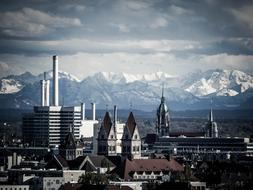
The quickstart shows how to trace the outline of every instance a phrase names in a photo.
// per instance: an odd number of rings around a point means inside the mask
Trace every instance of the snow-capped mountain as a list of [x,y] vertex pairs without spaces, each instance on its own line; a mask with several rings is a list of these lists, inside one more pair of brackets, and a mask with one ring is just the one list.
[[23,88],[23,86],[20,82],[13,79],[2,79],[0,85],[0,94],[10,94],[15,93],[19,91]]
[[[90,102],[95,101],[98,107],[103,108],[107,105],[117,105],[121,108],[129,108],[131,104],[135,109],[155,109],[160,101],[162,86],[164,86],[164,93],[170,109],[204,109],[209,108],[211,99],[213,99],[217,108],[233,108],[238,107],[253,98],[253,77],[240,71],[234,70],[207,70],[209,71],[189,74],[182,77],[174,76],[160,72],[150,74],[138,75],[123,73],[114,73],[100,72],[86,78],[81,81],[71,74],[64,72],[59,72],[59,85],[60,95],[59,99],[61,104],[68,105],[78,105],[82,102]],[[35,105],[39,105],[40,97],[40,81],[45,76],[42,74],[35,76],[29,73],[15,76],[13,75],[0,79],[0,103],[3,108],[20,108],[31,107]],[[46,79],[52,79],[52,73],[50,70],[46,75]]]
[[[81,80],[80,80],[75,76],[66,72],[62,71],[59,71],[58,75],[59,79],[64,79],[62,78],[76,82],[81,82]],[[48,71],[47,73],[46,71],[46,79],[52,79],[53,77],[53,73],[52,71]],[[44,77],[44,73],[39,75],[38,74],[38,78],[43,79]]]
[[114,84],[121,83],[131,83],[137,81],[148,82],[152,82],[157,81],[164,82],[164,81],[176,78],[178,76],[173,76],[166,73],[160,72],[153,73],[147,74],[135,74],[137,75],[127,73],[123,73],[105,72],[100,72],[95,74],[91,77],[94,77],[101,80],[105,80]]
[[199,97],[208,95],[225,96],[235,96],[246,91],[247,90],[251,88],[253,88],[253,77],[243,72],[236,70],[210,70],[201,74],[201,76],[191,84],[185,88],[185,90]]

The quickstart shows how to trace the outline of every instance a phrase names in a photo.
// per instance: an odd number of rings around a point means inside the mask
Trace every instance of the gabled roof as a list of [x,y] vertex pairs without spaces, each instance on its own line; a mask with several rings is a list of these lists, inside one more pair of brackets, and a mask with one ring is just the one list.
[[132,137],[135,129],[136,125],[135,119],[132,112],[130,112],[126,125],[126,126],[128,129],[131,137]]
[[69,132],[65,139],[63,144],[60,145],[60,149],[75,149],[81,147],[81,146],[77,140],[75,138],[73,133],[71,132]]
[[58,155],[53,155],[52,159],[47,163],[46,168],[55,168],[61,170],[65,168],[68,168],[69,167],[68,163],[62,156]]
[[112,126],[112,122],[108,111],[107,111],[104,117],[103,124],[102,124],[105,130],[107,137],[109,134]]
[[101,168],[105,167],[103,168],[107,167],[105,168],[110,167],[115,167],[115,166],[109,159],[102,155],[97,155],[95,156],[89,156],[89,157],[91,161],[95,166],[96,167],[103,167]]
[[121,166],[116,170],[118,174],[122,179],[127,180],[132,179],[131,173],[132,174],[135,172],[163,172],[174,171],[181,172],[184,170],[182,165],[181,165],[173,159],[169,160],[165,159],[134,159],[130,161],[131,160],[126,159],[123,164],[123,166]]

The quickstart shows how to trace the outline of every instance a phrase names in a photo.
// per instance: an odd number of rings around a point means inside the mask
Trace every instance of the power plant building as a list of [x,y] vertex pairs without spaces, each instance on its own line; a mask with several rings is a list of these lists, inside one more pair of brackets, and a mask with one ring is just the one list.
[[34,113],[24,115],[23,120],[23,131],[24,143],[27,143],[31,146],[56,146],[61,144],[64,140],[69,132],[69,131],[72,126],[74,135],[78,140],[81,124],[82,116],[84,111],[81,106],[73,106],[69,107],[59,106],[59,101],[58,70],[58,56],[53,56],[53,92],[52,105],[49,105],[49,99],[50,101],[49,93],[49,89],[50,81],[46,80],[46,76],[44,76],[44,80],[41,81],[41,106],[35,106],[33,112]]

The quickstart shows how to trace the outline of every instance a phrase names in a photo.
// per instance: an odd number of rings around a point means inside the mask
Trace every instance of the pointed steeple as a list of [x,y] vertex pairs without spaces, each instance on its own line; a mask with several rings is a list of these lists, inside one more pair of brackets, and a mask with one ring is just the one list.
[[212,107],[210,110],[209,117],[209,121],[212,122],[213,122],[213,116]]
[[162,92],[161,103],[164,103],[165,102],[164,91],[164,83],[162,87]]
[[104,117],[103,124],[103,126],[107,134],[108,136],[112,125],[112,123],[109,112],[107,111]]
[[213,100],[211,98],[211,107],[209,115],[209,121],[212,122],[213,122],[213,115],[212,108]]
[[135,118],[134,117],[133,112],[130,112],[127,122],[127,126],[129,130],[131,137],[133,135],[134,131],[134,130],[136,126]]

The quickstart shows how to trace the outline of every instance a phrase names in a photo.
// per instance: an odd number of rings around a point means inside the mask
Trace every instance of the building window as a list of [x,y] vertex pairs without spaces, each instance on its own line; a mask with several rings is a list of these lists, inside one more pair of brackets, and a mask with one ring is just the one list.
[[56,184],[59,184],[59,180],[56,180]]
[[138,138],[137,133],[134,138],[137,139]]
[[113,135],[111,135],[111,139],[113,139]]

